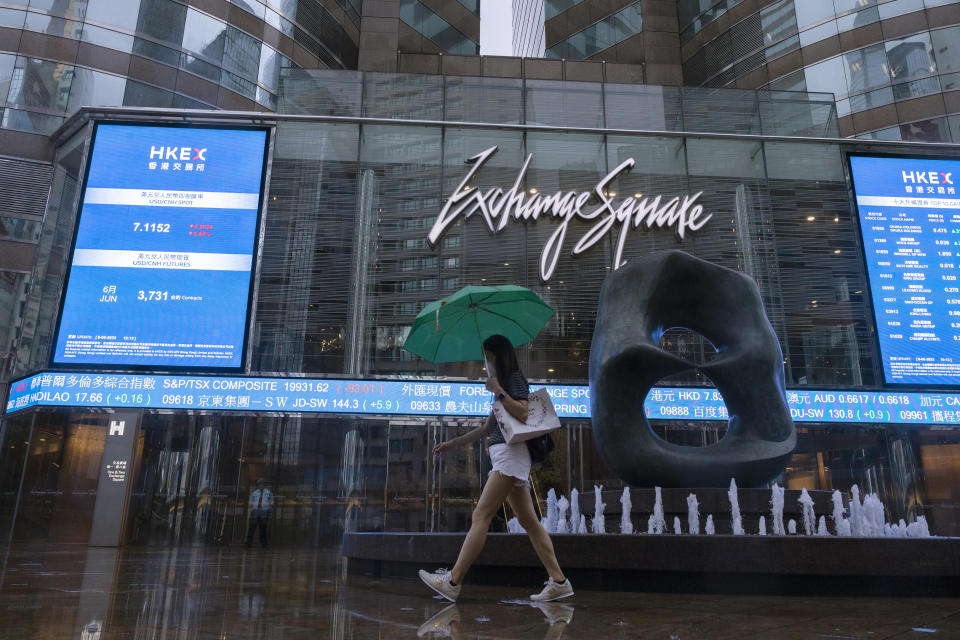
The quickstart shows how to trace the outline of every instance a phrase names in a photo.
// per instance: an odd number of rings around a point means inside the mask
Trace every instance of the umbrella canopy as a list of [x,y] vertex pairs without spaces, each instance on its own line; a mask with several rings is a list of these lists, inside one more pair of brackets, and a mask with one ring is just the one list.
[[467,286],[447,298],[428,304],[416,317],[404,345],[405,349],[435,363],[466,361],[482,359],[482,344],[485,339],[496,334],[505,335],[515,347],[532,341],[555,312],[554,310],[529,289],[513,285],[498,286]]

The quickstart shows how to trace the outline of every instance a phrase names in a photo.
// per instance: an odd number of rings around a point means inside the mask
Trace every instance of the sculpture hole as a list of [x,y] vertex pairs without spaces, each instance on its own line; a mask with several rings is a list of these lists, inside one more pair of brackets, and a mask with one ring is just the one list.
[[[683,446],[702,447],[713,445],[720,441],[726,433],[728,423],[723,419],[717,419],[715,403],[700,403],[690,400],[681,400],[674,405],[673,410],[683,414],[685,409],[690,408],[686,415],[679,415],[674,419],[650,419],[649,423],[656,434],[669,443]],[[659,384],[693,386],[706,393],[715,390],[712,380],[698,368],[719,356],[718,351],[711,341],[695,331],[681,327],[675,327],[664,332],[659,341],[660,348],[688,362],[692,366],[690,370],[664,377]],[[699,406],[702,410],[702,416],[695,410]]]

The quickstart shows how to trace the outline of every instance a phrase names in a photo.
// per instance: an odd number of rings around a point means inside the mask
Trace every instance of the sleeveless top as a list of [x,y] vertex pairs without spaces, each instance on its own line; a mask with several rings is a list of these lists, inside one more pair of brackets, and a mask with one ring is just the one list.
[[[510,376],[507,386],[504,390],[509,396],[515,400],[526,400],[529,395],[529,385],[527,380],[520,371],[515,371]],[[500,444],[506,444],[501,430],[498,423],[495,428],[491,430],[489,445]]]

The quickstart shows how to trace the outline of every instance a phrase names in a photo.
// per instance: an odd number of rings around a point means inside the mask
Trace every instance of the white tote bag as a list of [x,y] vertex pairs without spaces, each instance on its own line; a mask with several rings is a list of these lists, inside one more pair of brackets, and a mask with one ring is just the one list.
[[542,388],[528,395],[528,414],[526,423],[521,422],[506,410],[501,401],[497,400],[493,405],[493,411],[507,444],[518,443],[548,434],[561,426],[553,404],[546,389]]

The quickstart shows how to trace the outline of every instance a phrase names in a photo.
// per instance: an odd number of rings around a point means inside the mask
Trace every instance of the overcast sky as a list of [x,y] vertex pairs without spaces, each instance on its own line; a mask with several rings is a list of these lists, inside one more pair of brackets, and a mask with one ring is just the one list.
[[512,0],[481,0],[481,8],[480,51],[481,55],[512,55]]

